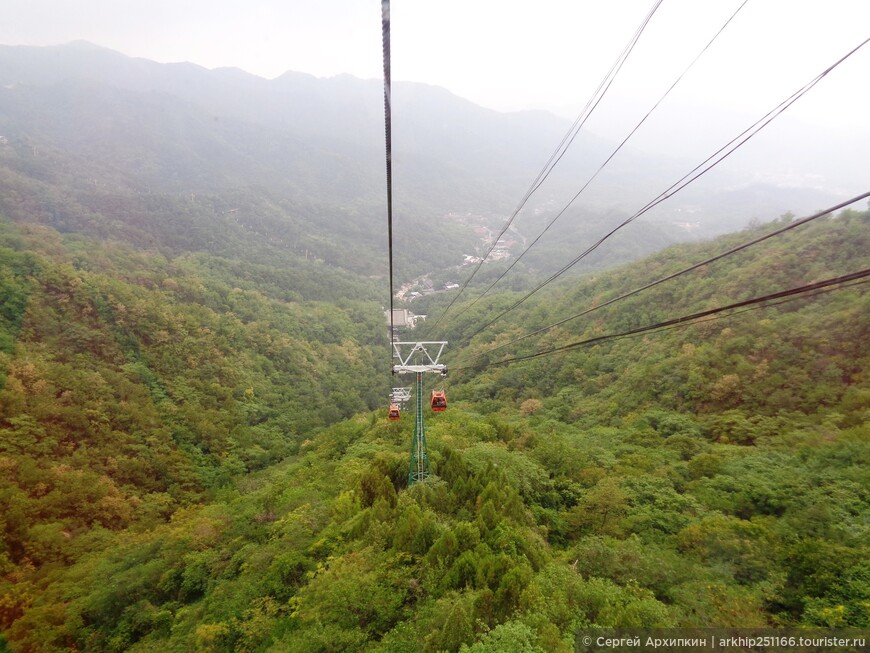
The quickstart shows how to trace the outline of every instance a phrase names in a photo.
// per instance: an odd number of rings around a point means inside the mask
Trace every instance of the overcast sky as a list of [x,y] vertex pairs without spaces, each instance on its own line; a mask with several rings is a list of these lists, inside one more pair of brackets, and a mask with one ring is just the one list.
[[[0,44],[52,45],[82,39],[131,55],[161,62],[189,61],[209,68],[233,66],[270,79],[290,70],[326,77],[346,72],[362,78],[381,78],[380,0],[16,0],[2,0]],[[392,79],[435,84],[486,107],[504,111],[540,108],[571,118],[577,115],[653,4],[654,0],[393,0],[392,5]],[[632,145],[657,150],[695,146],[700,149],[717,142],[712,126],[739,131],[870,36],[870,0],[750,0],[634,139]],[[614,139],[626,134],[652,105],[741,4],[743,0],[664,0],[613,87],[586,128]],[[842,138],[867,141],[860,149],[870,151],[870,47],[866,46],[791,108],[775,127],[782,132],[767,131],[782,144],[800,133],[824,143],[832,131]]]
[[[82,39],[132,55],[163,62],[188,61],[208,67],[233,66],[271,79],[290,69],[325,77],[346,72],[367,79],[381,76],[380,9],[379,0],[47,0],[3,0],[0,43],[47,45]],[[485,106],[502,110],[543,107],[570,116],[578,111],[654,2],[649,0],[393,0],[393,79],[434,83]],[[780,89],[792,90],[870,35],[870,0],[751,0],[683,85],[682,99],[745,109]],[[664,0],[613,93],[628,97],[642,96],[648,89],[660,93],[705,44],[743,0]],[[850,62],[819,94],[843,93],[852,85],[855,95],[837,95],[845,101],[867,91],[870,68],[870,45]],[[809,114],[824,113],[824,102],[817,101]],[[865,120],[856,109],[848,118]]]

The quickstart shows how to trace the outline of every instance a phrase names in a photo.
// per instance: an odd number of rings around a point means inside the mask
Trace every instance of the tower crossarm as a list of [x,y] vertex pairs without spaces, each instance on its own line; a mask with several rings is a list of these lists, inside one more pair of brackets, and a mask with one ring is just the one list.
[[393,342],[393,357],[396,362],[392,366],[393,374],[432,372],[446,374],[447,366],[438,362],[447,342],[445,341],[434,341],[430,342]]

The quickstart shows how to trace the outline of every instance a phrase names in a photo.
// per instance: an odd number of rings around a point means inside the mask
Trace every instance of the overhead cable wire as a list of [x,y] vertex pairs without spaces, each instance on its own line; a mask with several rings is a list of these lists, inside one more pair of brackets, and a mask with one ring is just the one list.
[[777,301],[773,301],[755,304],[729,313],[716,314],[695,320],[673,324],[649,331],[640,333],[629,333],[622,335],[614,335],[613,340],[635,337],[649,333],[655,334],[660,332],[683,328],[734,317],[749,312],[779,306],[792,302],[808,299],[839,290],[843,290],[863,285],[870,284],[870,278],[864,278],[840,285],[835,285],[786,297]]
[[607,92],[653,16],[664,0],[657,0],[616,60],[597,88],[536,177],[499,233],[493,240],[489,249],[477,264],[452,300],[433,324],[432,329],[436,328],[465,290],[484,262],[492,253],[517,216],[531,197],[547,179],[555,166],[559,163]]
[[606,301],[569,316],[549,325],[540,328],[505,343],[468,356],[473,359],[510,346],[528,338],[541,334],[568,322],[638,294],[641,292],[739,252],[774,237],[782,234],[862,200],[870,197],[870,190],[862,194],[804,218],[792,222],[780,228],[759,237],[752,239],[718,254]]
[[670,86],[601,165],[574,196],[567,205],[552,218],[542,231],[486,289],[471,302],[461,309],[459,313],[455,315],[454,320],[471,308],[502,280],[525,255],[549,230],[554,224],[580,196],[652,114],[716,40],[746,4],[749,0],[744,0],[691,62],[678,76]]
[[[381,6],[384,91],[385,133],[385,144],[388,240],[389,276],[390,337],[392,342],[395,333],[394,316],[394,292],[393,281],[394,277],[393,264],[393,218],[392,195],[392,162],[391,105],[390,6],[390,0],[382,0]],[[390,363],[392,366],[392,350],[390,356]]]
[[471,369],[481,369],[528,360],[570,350],[580,347],[612,340],[694,323],[706,317],[779,299],[791,298],[826,289],[836,289],[836,287],[870,277],[870,267],[866,269],[837,277],[749,299],[723,306],[620,332],[588,338],[526,355],[512,357],[498,361],[464,366],[450,366],[453,372]]
[[832,71],[870,41],[868,38],[772,109],[757,121],[719,149],[630,217],[615,227],[574,259],[462,341],[466,342],[493,324],[506,314],[516,308],[544,287],[565,273],[618,231],[674,195],[718,165],[757,134],[823,79]]

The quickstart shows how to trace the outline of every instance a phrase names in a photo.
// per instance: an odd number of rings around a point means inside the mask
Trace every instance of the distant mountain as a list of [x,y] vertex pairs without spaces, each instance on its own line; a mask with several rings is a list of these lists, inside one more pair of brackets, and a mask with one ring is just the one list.
[[[313,256],[358,273],[383,274],[385,190],[382,82],[343,75],[324,80],[292,71],[270,81],[232,68],[209,70],[193,64],[162,64],[130,57],[84,42],[52,47],[0,46],[0,191],[0,210],[19,220],[40,220],[58,229],[126,239],[137,245],[228,254],[241,242],[246,253]],[[393,172],[399,276],[411,277],[429,269],[455,266],[479,243],[469,226],[443,220],[448,213],[469,212],[478,223],[500,228],[570,125],[567,121],[545,112],[502,113],[479,107],[438,87],[398,82],[393,87]],[[747,185],[753,179],[713,173],[644,218],[644,231],[633,236],[639,247],[620,248],[643,255],[670,241],[732,230],[754,218],[768,220],[790,209],[798,213],[834,202],[826,191],[783,193],[776,185]],[[600,174],[559,224],[568,235],[551,252],[543,241],[537,258],[546,262],[569,242],[591,240],[588,223],[570,216],[590,212],[609,215],[613,224],[631,214],[692,168],[694,164],[647,155],[625,148]],[[587,182],[616,146],[584,130],[515,224],[528,239]],[[620,256],[607,260],[610,265],[626,260]]]
[[[352,156],[356,165],[365,172],[371,196],[382,197],[383,159],[383,94],[381,80],[361,80],[345,75],[324,80],[291,71],[271,81],[233,69],[208,70],[192,64],[163,64],[132,58],[79,41],[62,47],[0,47],[0,85],[52,87],[104,85],[155,99],[155,95],[181,100],[204,111],[215,121],[239,120],[303,139],[305,143],[333,156]],[[503,114],[476,106],[440,88],[417,84],[394,84],[394,139],[397,189],[450,209],[471,201],[472,188],[479,204],[488,207],[494,191],[509,204],[520,194],[518,184],[528,182],[567,128],[564,120],[543,112]],[[603,150],[605,143],[586,135],[587,145]]]

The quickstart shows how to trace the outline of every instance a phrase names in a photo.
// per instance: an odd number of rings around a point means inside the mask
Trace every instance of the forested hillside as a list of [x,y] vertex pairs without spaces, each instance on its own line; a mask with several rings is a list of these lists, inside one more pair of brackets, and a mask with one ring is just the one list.
[[[489,296],[447,325],[451,348],[448,412],[426,417],[434,478],[406,487],[413,417],[389,423],[382,403],[390,381],[381,317],[370,287],[311,260],[287,271],[195,253],[172,258],[31,227],[5,226],[2,243],[0,450],[3,545],[0,555],[0,622],[13,651],[573,651],[574,632],[598,626],[870,626],[868,546],[870,431],[870,296],[861,284],[646,336],[622,339],[504,366],[488,364],[584,338],[619,331],[870,267],[870,212],[847,211],[815,222],[495,354],[472,356],[772,229],[769,225],[704,244],[678,246],[637,264],[549,288],[475,337],[474,330],[517,300],[512,292]],[[434,296],[428,309],[437,315],[445,298]]]
[[[504,314],[533,287],[686,171],[680,162],[651,159],[627,149],[504,282],[478,302],[473,299],[515,260],[487,263],[451,312],[452,291],[433,292],[409,305],[430,318],[407,338],[425,338],[440,315],[439,339],[447,339],[449,411],[427,417],[433,478],[408,488],[412,416],[386,420],[390,356],[383,307],[388,302],[381,83],[343,76],[325,80],[293,73],[269,81],[239,71],[150,63],[81,43],[57,48],[0,48],[0,651],[358,651],[569,652],[583,629],[630,626],[869,626],[870,297],[861,283],[718,315],[694,325],[525,356],[870,268],[870,212],[849,211],[823,218],[574,320],[563,319],[791,222],[790,216],[703,244],[679,245],[629,265],[675,241],[664,214],[632,224],[564,277]],[[483,234],[498,228],[567,125],[546,113],[502,114],[475,106],[435,86],[395,85],[396,275],[398,283],[424,277],[436,289],[468,277],[462,256],[485,248]],[[576,192],[613,146],[586,132],[508,236],[514,257],[562,208],[560,191]],[[766,214],[772,195],[723,175],[706,190],[691,190],[673,215],[705,215],[707,234]],[[830,205],[825,190],[790,194],[798,205]]]
[[[383,94],[381,82],[344,76],[322,79],[291,72],[271,81],[234,69],[209,70],[190,64],[159,64],[84,43],[53,47],[0,46],[0,213],[17,222],[38,222],[62,231],[120,240],[171,255],[192,250],[283,265],[287,253],[317,258],[363,275],[384,274],[384,227]],[[404,281],[426,272],[457,265],[480,244],[468,224],[446,218],[449,214],[472,215],[474,224],[498,229],[569,127],[568,121],[544,112],[501,113],[479,107],[438,87],[397,82],[393,93],[397,275]],[[831,205],[833,194],[820,189],[780,189],[718,169],[705,189],[689,188],[624,236],[629,245],[598,265],[612,266],[653,252],[667,242],[736,229],[751,219]],[[615,225],[686,174],[697,162],[654,157],[632,150],[629,143],[590,184],[576,210],[563,217],[551,240],[544,240],[528,263],[543,268],[564,252],[564,243],[591,221]],[[516,224],[529,239],[592,176],[617,145],[583,130]],[[688,215],[695,231],[684,230]]]
[[283,269],[195,254],[168,260],[156,253],[138,252],[119,244],[101,244],[38,227],[18,229],[5,222],[0,237],[0,457],[5,472],[0,483],[1,542],[2,575],[76,559],[104,529],[149,528],[184,506],[200,503],[235,476],[273,464],[298,449],[299,443],[320,427],[380,405],[387,390],[384,322],[371,285],[314,261]]

